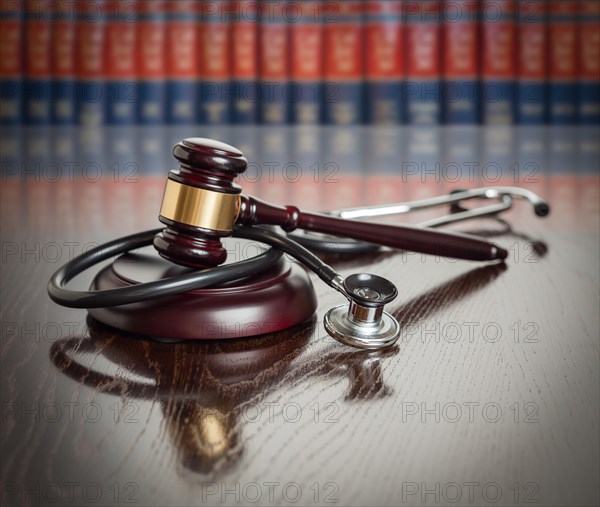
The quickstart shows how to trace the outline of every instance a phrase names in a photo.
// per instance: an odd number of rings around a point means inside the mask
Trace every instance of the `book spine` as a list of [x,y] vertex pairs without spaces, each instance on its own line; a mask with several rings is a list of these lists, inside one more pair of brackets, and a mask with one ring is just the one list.
[[104,2],[83,0],[76,3],[75,40],[75,70],[76,74],[75,95],[75,108],[76,122],[81,125],[100,125],[104,123],[104,116],[106,96],[105,75],[104,43],[105,35],[105,21]]
[[195,122],[198,112],[197,89],[197,80],[200,70],[198,35],[197,22],[198,12],[195,1],[189,0],[175,2],[169,2],[167,6],[168,10],[167,29],[167,69],[168,73],[167,94],[167,122],[171,124],[191,124]]
[[23,36],[22,32],[23,18],[23,4],[22,0],[9,1],[0,4],[0,125],[15,125],[21,123],[23,117],[22,112],[23,52]]
[[321,101],[321,85],[323,66],[323,26],[319,21],[319,17],[322,13],[323,3],[312,0],[305,0],[296,3],[297,11],[293,12],[293,19],[290,19],[291,41],[291,84],[290,88],[291,120],[293,124],[319,124],[322,118]]
[[49,1],[33,0],[27,0],[25,6],[25,81],[24,85],[25,91],[24,113],[25,121],[29,124],[49,124],[51,117],[51,87],[52,81],[51,54],[51,31]]
[[211,125],[224,125],[229,122],[231,97],[230,91],[230,54],[229,47],[230,43],[229,28],[229,2],[225,0],[207,1],[201,3],[200,41],[201,79],[199,85],[200,115],[198,119],[200,123]]
[[402,115],[402,105],[401,96],[403,73],[403,43],[401,17],[403,5],[401,1],[372,1],[366,3],[366,21],[365,40],[367,57],[365,63],[365,107],[364,116],[366,124],[379,125],[392,125],[401,123]]
[[51,109],[52,123],[60,125],[71,125],[75,123],[75,23],[76,18],[72,3],[68,0],[55,1],[56,13],[52,26],[52,86],[52,98]]
[[546,123],[547,67],[547,51],[548,47],[547,26],[547,12],[545,0],[519,0],[518,7],[518,58],[516,102],[516,116],[518,124],[542,124]]
[[363,27],[363,3],[355,0],[348,0],[343,2],[325,2],[323,10],[323,22],[325,26],[325,61],[324,82],[322,92],[324,108],[324,123],[332,125],[352,125],[361,123],[363,110],[363,40],[364,36]]
[[600,1],[582,0],[579,3],[579,22],[578,31],[580,42],[580,69],[579,92],[580,99],[579,108],[579,122],[584,125],[600,125]]
[[161,0],[140,0],[137,7],[139,20],[137,24],[138,34],[136,44],[138,74],[137,93],[137,120],[140,125],[163,124],[166,116],[166,3]]
[[232,15],[231,42],[232,59],[231,64],[233,93],[231,110],[232,118],[232,123],[239,125],[256,124],[259,119],[259,99],[260,93],[258,85],[258,29],[260,12],[256,0],[235,0],[231,8]]
[[260,96],[260,121],[264,124],[277,125],[289,123],[290,112],[289,103],[287,99],[289,80],[289,34],[284,12],[288,2],[281,2],[273,3],[263,0],[260,4],[259,47],[259,74]]
[[442,94],[444,123],[451,124],[477,124],[480,118],[479,97],[479,38],[478,21],[480,13],[480,3],[472,0],[445,0],[445,10],[443,22],[443,72],[444,76]]
[[441,123],[442,116],[441,97],[441,80],[442,76],[441,57],[441,2],[434,0],[428,0],[421,2],[412,2],[407,4],[405,11],[406,21],[406,41],[407,49],[406,80],[403,90],[403,99],[405,103],[405,119],[408,124],[433,125]]
[[575,124],[577,119],[578,86],[577,79],[578,69],[577,28],[576,24],[577,2],[568,2],[552,0],[550,4],[550,27],[549,90],[549,121],[553,124]]
[[515,113],[516,46],[515,6],[514,0],[482,0],[482,118],[484,124],[514,124]]
[[137,16],[136,11],[137,5],[135,1],[110,0],[106,6],[105,66],[107,79],[106,91],[105,112],[106,123],[110,125],[122,125],[135,123],[136,119],[137,78],[136,38]]

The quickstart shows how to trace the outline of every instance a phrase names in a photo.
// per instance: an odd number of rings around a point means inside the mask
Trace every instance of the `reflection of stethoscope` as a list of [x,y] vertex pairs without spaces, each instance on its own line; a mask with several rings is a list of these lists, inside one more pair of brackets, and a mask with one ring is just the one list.
[[[342,210],[324,214],[306,213],[293,206],[279,207],[240,194],[241,189],[233,183],[233,178],[245,170],[247,162],[240,151],[226,144],[192,137],[177,144],[173,152],[182,168],[170,172],[160,217],[166,228],[148,231],[112,241],[87,252],[64,265],[52,277],[48,286],[49,295],[56,303],[75,308],[100,308],[130,304],[222,284],[254,275],[275,264],[283,251],[294,257],[349,300],[349,308],[341,305],[330,310],[323,319],[328,333],[343,344],[366,349],[377,349],[392,345],[399,337],[400,327],[396,319],[383,308],[397,296],[397,288],[388,280],[376,275],[361,273],[343,277],[300,243],[313,250],[358,253],[373,249],[379,245],[456,258],[487,261],[505,259],[508,253],[497,245],[467,235],[436,232],[424,228],[476,217],[497,214],[511,207],[514,196],[531,201],[538,216],[544,216],[550,211],[547,203],[533,193],[519,188],[503,187],[462,191],[450,195],[408,203]],[[64,286],[84,270],[106,259],[151,244],[166,258],[184,266],[210,268],[133,286],[95,291],[71,291]],[[387,216],[442,205],[452,203],[454,214],[413,227],[359,222],[356,218]],[[219,267],[227,255],[219,240],[226,235],[265,243],[274,247],[252,258]],[[473,210],[460,209],[460,202],[473,198],[498,199],[498,203]],[[278,225],[288,232],[299,229],[309,230],[312,234],[285,236],[272,231],[270,225]],[[314,233],[335,234],[335,238],[318,236]],[[352,240],[339,239],[338,234]]]
[[[167,345],[160,343],[141,344],[135,337],[103,325],[90,317],[87,321],[89,337],[65,337],[53,342],[49,352],[50,359],[62,374],[98,393],[120,397],[127,393],[122,417],[127,417],[127,410],[146,400],[161,409],[163,419],[161,425],[185,468],[194,472],[216,474],[237,462],[244,451],[246,440],[242,437],[247,424],[268,416],[265,402],[274,389],[281,390],[324,377],[347,381],[348,385],[343,400],[349,403],[380,399],[393,393],[385,381],[381,361],[397,352],[396,346],[379,351],[363,351],[331,349],[308,350],[307,346],[314,332],[316,321],[312,318],[300,331],[291,333],[283,341],[279,335],[266,335],[253,340],[213,343],[209,341]],[[319,408],[323,417],[331,415],[338,405],[337,399]],[[277,416],[285,420],[285,412]]]

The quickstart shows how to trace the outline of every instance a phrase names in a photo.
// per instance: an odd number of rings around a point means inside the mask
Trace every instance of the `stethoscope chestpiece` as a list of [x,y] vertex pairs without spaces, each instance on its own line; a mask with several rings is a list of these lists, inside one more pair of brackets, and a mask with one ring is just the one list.
[[342,305],[333,308],[325,315],[324,324],[327,331],[335,340],[347,345],[363,349],[379,349],[391,346],[396,342],[400,334],[400,327],[398,321],[391,315],[384,311],[384,306],[396,298],[398,291],[394,284],[388,280],[376,275],[362,273],[348,276],[343,282],[343,291],[350,302],[350,306]]

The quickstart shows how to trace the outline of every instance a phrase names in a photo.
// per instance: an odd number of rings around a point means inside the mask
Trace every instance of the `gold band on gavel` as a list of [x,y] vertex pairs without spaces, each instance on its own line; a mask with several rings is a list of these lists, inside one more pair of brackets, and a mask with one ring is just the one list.
[[194,187],[180,183],[168,178],[165,190],[160,215],[165,218],[181,223],[205,229],[227,232],[231,231],[238,214],[240,205],[240,196],[236,194],[228,194]]

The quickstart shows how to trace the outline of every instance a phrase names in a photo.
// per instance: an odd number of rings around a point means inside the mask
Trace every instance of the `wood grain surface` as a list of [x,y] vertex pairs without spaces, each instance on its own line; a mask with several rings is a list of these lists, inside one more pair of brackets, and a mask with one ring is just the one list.
[[[313,276],[319,304],[313,320],[289,330],[251,339],[222,342],[161,343],[121,333],[90,319],[85,311],[62,308],[48,300],[45,283],[61,263],[91,246],[119,235],[157,226],[156,215],[169,162],[166,166],[161,174],[141,174],[131,186],[121,181],[2,181],[2,390],[1,481],[3,505],[325,505],[362,506],[435,505],[599,505],[599,229],[598,174],[542,173],[533,188],[549,200],[554,209],[547,219],[537,219],[526,202],[518,202],[503,222],[489,219],[454,227],[490,238],[511,251],[506,264],[474,263],[389,251],[353,258],[327,258],[343,275],[365,270],[392,279],[400,293],[390,309],[403,328],[396,347],[382,352],[359,352],[333,341],[321,323],[327,310],[344,299]],[[399,174],[340,174],[337,186],[320,185],[322,202],[339,202],[346,191],[358,196],[348,204],[384,202],[422,195],[423,184],[404,181]],[[312,190],[275,181],[267,187],[248,183],[248,191],[266,199],[274,194],[301,206]],[[450,190],[449,184],[426,187],[432,195]],[[73,283],[77,288],[88,285],[91,274]]]

